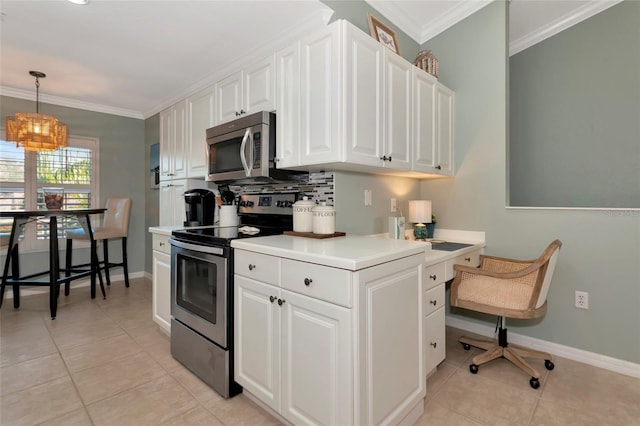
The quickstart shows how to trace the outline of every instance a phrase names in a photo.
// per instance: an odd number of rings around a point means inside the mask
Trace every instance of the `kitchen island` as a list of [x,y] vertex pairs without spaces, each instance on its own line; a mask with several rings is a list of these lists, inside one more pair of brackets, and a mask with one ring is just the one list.
[[235,324],[235,380],[243,386],[245,394],[265,406],[274,414],[294,424],[413,424],[423,412],[426,382],[424,369],[422,285],[426,245],[415,242],[356,236],[339,237],[320,240],[294,236],[279,235],[232,241],[235,252],[234,316]]

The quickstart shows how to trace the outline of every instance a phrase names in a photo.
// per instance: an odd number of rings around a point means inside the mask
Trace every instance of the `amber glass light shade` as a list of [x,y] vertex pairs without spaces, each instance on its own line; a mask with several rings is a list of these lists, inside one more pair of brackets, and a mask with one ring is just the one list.
[[12,117],[8,116],[6,119],[6,140],[16,142],[18,146],[22,146],[27,151],[50,151],[67,146],[67,126],[56,118],[52,116],[36,113],[17,113]]

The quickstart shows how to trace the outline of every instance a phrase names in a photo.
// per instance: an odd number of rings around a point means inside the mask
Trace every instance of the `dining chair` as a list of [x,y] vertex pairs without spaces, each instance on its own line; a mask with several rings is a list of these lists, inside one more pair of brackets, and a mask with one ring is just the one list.
[[[128,265],[127,252],[127,240],[131,206],[131,198],[108,198],[106,204],[106,209],[102,226],[92,230],[95,242],[102,242],[103,250],[103,259],[98,261],[98,277],[102,285],[102,276],[101,271],[104,271],[107,285],[110,285],[110,276],[109,272],[110,268],[123,267],[125,286],[129,287]],[[65,263],[67,271],[71,271],[79,267],[89,266],[88,264],[78,265],[74,266],[72,262],[73,240],[88,241],[89,239],[83,229],[72,230],[67,232],[66,241],[66,256]],[[122,246],[122,260],[119,262],[112,262],[109,258],[109,240],[120,239]],[[65,283],[65,295],[69,295],[69,283]],[[97,257],[97,248],[90,254]]]

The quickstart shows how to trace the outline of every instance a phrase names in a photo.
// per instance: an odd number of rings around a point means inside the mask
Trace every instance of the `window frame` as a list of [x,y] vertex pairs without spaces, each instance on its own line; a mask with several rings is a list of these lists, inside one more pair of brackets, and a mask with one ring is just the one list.
[[[38,189],[53,186],[72,189],[75,187],[90,190],[90,208],[98,208],[100,201],[99,189],[100,185],[99,179],[100,175],[99,167],[100,161],[99,151],[100,143],[99,138],[74,136],[69,135],[67,147],[91,149],[91,183],[87,185],[83,184],[38,184],[37,179],[37,152],[24,151],[24,185],[20,182],[12,183],[0,182],[1,186],[24,186],[24,210],[37,210]],[[37,239],[37,227],[33,224],[28,224],[24,230],[24,235],[19,244],[21,253],[49,251],[49,237]],[[95,229],[101,222],[101,215],[90,215],[91,224]],[[88,243],[79,241],[74,247],[89,247]],[[5,132],[3,128],[0,132],[1,139],[5,141]]]

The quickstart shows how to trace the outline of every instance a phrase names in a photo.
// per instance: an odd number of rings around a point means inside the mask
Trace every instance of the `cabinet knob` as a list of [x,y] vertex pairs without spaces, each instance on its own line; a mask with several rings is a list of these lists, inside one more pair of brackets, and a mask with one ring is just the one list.
[[312,279],[308,278],[306,278],[304,279],[304,283],[307,287],[308,286],[313,282]]
[[165,245],[165,243],[164,242],[160,242],[159,245],[160,247],[161,245],[161,247]]
[[251,271],[256,268],[256,266],[252,264],[249,264],[248,267],[249,270]]
[[274,158],[274,162],[276,162],[276,163],[280,161],[279,158],[275,157]]
[[437,346],[437,342],[431,342],[430,345],[435,349]]
[[273,303],[276,299],[277,298],[273,296],[269,296],[270,302]]
[[380,157],[381,160],[386,161],[387,159],[386,155],[382,157]]
[[240,116],[240,113],[236,111],[235,114],[236,117]]
[[433,280],[436,280],[437,279],[437,275],[433,274],[435,275],[429,275],[429,278]]
[[472,261],[471,260],[471,258],[469,257],[465,257],[464,260],[468,262]]
[[278,305],[281,306],[285,303],[285,300],[283,299],[278,299]]
[[434,307],[435,306],[437,305],[437,301],[435,300],[430,300],[430,305],[431,303]]
[[389,163],[390,162],[392,161],[392,157],[390,155],[388,158]]
[[443,169],[442,168],[441,165],[437,165],[435,168],[439,170]]

